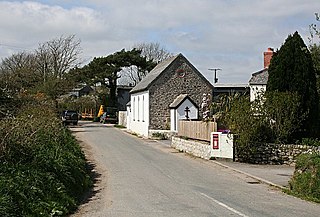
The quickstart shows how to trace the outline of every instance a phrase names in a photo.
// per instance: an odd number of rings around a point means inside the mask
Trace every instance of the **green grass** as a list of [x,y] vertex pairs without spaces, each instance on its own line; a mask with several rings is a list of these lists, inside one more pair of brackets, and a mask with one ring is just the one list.
[[125,126],[116,124],[115,123],[114,127],[119,128],[127,128]]

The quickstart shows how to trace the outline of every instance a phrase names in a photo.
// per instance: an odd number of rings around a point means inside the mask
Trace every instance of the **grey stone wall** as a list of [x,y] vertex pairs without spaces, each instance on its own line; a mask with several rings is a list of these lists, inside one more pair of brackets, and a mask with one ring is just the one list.
[[[205,78],[200,75],[196,68],[187,60],[183,56],[179,56],[160,76],[150,88],[149,90],[150,98],[150,124],[149,129],[157,129],[166,130],[170,128],[170,114],[169,105],[181,94],[188,94],[190,97],[200,108],[203,96],[203,94],[212,94],[212,86],[208,82],[204,81]],[[177,69],[183,69],[185,74],[183,77],[178,75]],[[200,109],[200,118],[202,114]]]
[[[320,154],[320,147],[309,146],[301,145],[290,145],[270,144],[266,144],[266,145],[258,147],[254,156],[252,156],[252,163],[259,164],[285,164],[290,165],[294,164],[297,156],[303,153],[308,153],[315,152]],[[242,162],[243,160],[236,154],[235,158],[237,162],[238,161]]]
[[[267,144],[258,148],[256,154],[252,158],[252,163],[257,164],[274,164],[279,165],[281,164],[294,165],[296,161],[297,156],[303,153],[316,153],[320,154],[320,147],[309,146],[301,145],[287,145],[271,144]],[[204,159],[210,159],[211,155],[211,147],[209,142],[201,142],[197,140],[188,139],[188,140],[179,137],[173,136],[172,138],[171,147],[176,149]],[[236,153],[235,160],[239,162],[244,162]]]
[[198,157],[208,160],[210,159],[211,155],[211,147],[209,143],[207,142],[202,142],[194,140],[187,140],[177,137],[173,136],[172,139],[171,143],[171,147],[172,147],[180,151],[182,151],[192,155]]

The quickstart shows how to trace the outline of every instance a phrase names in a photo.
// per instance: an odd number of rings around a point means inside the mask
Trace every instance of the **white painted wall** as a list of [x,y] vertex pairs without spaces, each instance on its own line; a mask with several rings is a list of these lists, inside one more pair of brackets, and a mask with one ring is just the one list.
[[129,126],[130,124],[130,129],[131,131],[143,136],[148,137],[149,123],[149,91],[145,91],[143,92],[136,93],[131,95],[131,106],[130,121]]
[[266,85],[250,85],[250,100],[251,102],[258,98],[259,94],[264,94],[266,90]]
[[[232,159],[233,159],[233,134],[223,134],[220,132],[212,132],[211,135],[211,157],[225,158]],[[219,149],[213,149],[213,143],[212,138],[213,134],[218,134],[219,144]]]
[[129,106],[127,106],[127,126],[126,126],[128,130],[131,130],[131,120],[132,122],[131,117],[132,119],[131,115],[132,117],[131,112],[131,105]]
[[185,114],[185,108],[188,107],[190,111],[189,114],[189,119],[198,119],[198,111],[197,107],[193,105],[191,101],[188,99],[187,99],[176,109],[171,109],[170,112],[170,122],[171,122],[170,126],[170,130],[173,131],[178,131],[178,121],[180,120],[184,120],[186,119]]

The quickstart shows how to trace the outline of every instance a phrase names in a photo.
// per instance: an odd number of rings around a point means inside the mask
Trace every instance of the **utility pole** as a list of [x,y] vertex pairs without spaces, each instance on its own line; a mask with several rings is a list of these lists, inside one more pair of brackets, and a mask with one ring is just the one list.
[[217,68],[210,68],[207,70],[214,71],[214,83],[217,83],[218,81],[217,75],[217,71],[221,70],[223,69]]

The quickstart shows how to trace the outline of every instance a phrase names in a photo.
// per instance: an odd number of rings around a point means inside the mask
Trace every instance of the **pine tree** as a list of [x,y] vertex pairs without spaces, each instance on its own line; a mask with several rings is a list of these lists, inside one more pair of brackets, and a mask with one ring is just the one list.
[[299,94],[301,98],[302,109],[302,113],[306,114],[306,117],[299,132],[299,137],[310,136],[315,136],[318,132],[318,95],[316,85],[316,78],[315,71],[311,56],[309,51],[299,34],[296,31],[293,35],[289,35],[285,42],[272,58],[268,71],[269,71],[269,77],[267,85],[267,92],[277,91],[280,92],[295,92]]

